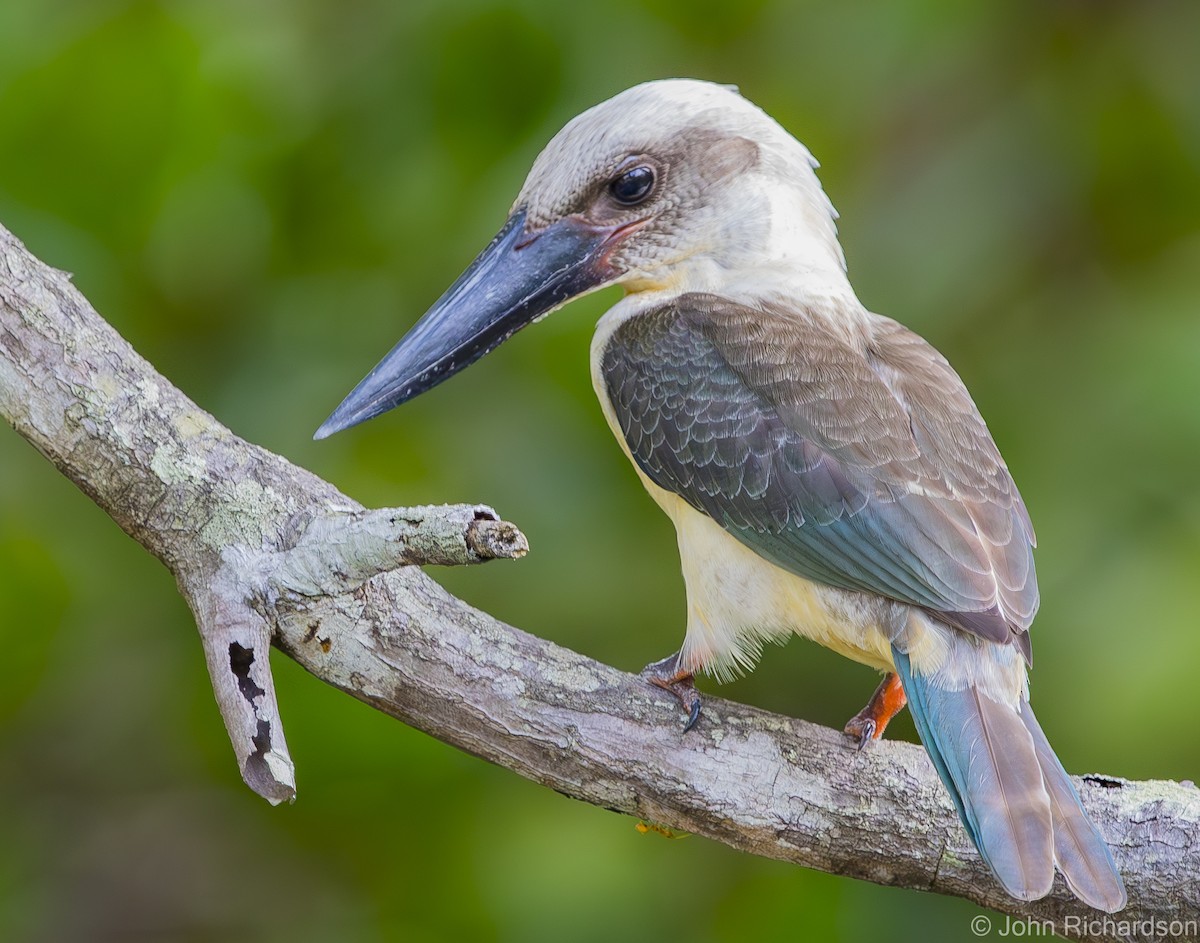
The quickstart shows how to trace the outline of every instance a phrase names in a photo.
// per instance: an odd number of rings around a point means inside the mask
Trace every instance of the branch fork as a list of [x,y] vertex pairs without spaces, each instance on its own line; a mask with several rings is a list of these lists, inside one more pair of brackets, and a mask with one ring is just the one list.
[[372,578],[404,566],[474,564],[497,558],[518,558],[528,551],[527,539],[515,526],[500,519],[494,510],[482,504],[326,512],[310,520],[293,547],[281,551],[251,550],[237,544],[222,550],[219,565],[209,580],[182,581],[199,629],[217,703],[229,734],[243,779],[250,788],[273,804],[295,800],[295,767],[286,744],[269,661],[274,631],[274,613],[281,596],[298,606],[304,597],[339,596],[352,593]]

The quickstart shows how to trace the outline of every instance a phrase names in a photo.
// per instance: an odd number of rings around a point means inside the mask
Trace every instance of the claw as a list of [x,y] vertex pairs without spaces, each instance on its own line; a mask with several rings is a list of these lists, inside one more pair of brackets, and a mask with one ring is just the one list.
[[680,668],[678,663],[679,655],[678,653],[646,666],[641,675],[652,684],[672,693],[688,713],[688,718],[683,729],[684,733],[690,731],[699,720],[701,709],[701,697],[695,687],[693,674]]
[[843,728],[845,733],[856,740],[856,749],[861,752],[872,739],[876,739],[876,732],[877,726],[874,720],[860,712],[850,719]]

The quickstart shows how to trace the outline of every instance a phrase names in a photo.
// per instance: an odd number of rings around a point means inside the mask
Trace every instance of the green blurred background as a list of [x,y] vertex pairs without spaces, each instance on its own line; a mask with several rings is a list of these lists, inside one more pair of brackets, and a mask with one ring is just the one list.
[[[1200,5],[1193,3],[785,3],[766,0],[571,4],[545,0],[450,2],[10,0],[0,6],[0,219],[45,261],[69,271],[97,308],[169,378],[234,430],[321,474],[368,505],[487,501],[525,529],[534,550],[525,561],[435,574],[456,593],[512,623],[629,670],[669,653],[682,638],[683,602],[672,533],[613,444],[589,388],[587,353],[591,328],[613,291],[574,304],[434,393],[365,426],[316,444],[313,429],[495,232],[539,147],[575,112],[638,81],[680,74],[736,83],[824,160],[823,182],[839,210],[852,279],[866,305],[906,322],[942,348],[966,379],[1021,485],[1037,527],[1044,604],[1035,631],[1034,703],[1067,768],[1136,777],[1194,778],[1200,770],[1195,718],[1200,511]],[[0,940],[528,941],[968,938],[972,905],[759,861],[696,837],[678,842],[636,832],[632,820],[567,800],[383,718],[276,657],[278,693],[299,774],[299,802],[273,810],[240,784],[190,619],[169,575],[13,433],[0,434],[0,806]],[[722,694],[837,727],[864,703],[877,679],[867,670],[795,641]]]

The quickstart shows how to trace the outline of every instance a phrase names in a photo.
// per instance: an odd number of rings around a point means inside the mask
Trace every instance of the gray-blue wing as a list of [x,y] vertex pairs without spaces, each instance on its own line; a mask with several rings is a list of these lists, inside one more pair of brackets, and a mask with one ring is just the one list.
[[837,587],[876,594],[924,608],[962,630],[996,641],[1016,643],[1029,658],[1028,629],[1039,603],[1032,557],[1033,531],[1021,497],[969,394],[947,361],[924,340],[890,319],[872,316],[872,335],[866,346],[852,344],[808,312],[743,306],[712,295],[688,294],[663,307],[631,318],[615,329],[602,354],[601,369],[612,406],[635,461],[651,481],[685,499],[763,557],[803,577]]

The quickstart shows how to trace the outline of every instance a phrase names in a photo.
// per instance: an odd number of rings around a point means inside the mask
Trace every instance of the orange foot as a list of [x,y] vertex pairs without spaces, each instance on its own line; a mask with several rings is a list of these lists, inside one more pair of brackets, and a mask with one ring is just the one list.
[[859,750],[863,749],[871,739],[880,739],[890,720],[906,706],[906,697],[898,675],[894,673],[888,673],[878,687],[865,707],[847,722],[844,728],[844,732],[858,741],[857,745]]

